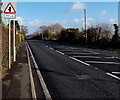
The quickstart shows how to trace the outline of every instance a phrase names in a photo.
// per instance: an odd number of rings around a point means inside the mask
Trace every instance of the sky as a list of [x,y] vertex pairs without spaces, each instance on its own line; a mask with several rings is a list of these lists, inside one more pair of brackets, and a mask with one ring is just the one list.
[[9,1],[13,2],[11,1],[24,2],[78,2],[76,1],[83,2],[119,2],[119,0],[2,0],[3,2],[5,1]]
[[63,27],[68,28],[77,28],[81,29],[82,28],[83,18],[83,9],[86,9],[87,13],[87,26],[90,26],[95,25],[99,23],[108,23],[113,24],[118,22],[118,2],[17,2],[16,6],[17,16],[18,21],[19,19],[20,24],[25,25],[28,27],[28,34],[32,34],[33,32],[38,31],[39,26],[44,25],[48,25],[56,23],[60,23]]

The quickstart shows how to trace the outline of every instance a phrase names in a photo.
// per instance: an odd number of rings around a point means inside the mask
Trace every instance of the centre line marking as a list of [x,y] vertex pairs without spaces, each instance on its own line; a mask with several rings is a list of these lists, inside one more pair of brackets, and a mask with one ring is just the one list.
[[72,56],[75,57],[86,58],[100,58],[102,57],[92,56]]
[[84,61],[88,63],[92,63],[105,64],[118,64],[119,66],[120,63],[116,62],[107,62],[95,61]]

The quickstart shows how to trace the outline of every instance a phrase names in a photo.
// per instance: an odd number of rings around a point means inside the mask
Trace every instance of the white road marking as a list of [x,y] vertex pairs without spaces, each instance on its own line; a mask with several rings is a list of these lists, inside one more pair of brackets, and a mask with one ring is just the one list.
[[[101,58],[103,57],[93,56],[73,56],[73,57],[86,58]],[[111,59],[115,59],[117,57],[104,57],[102,58]]]
[[100,58],[102,57],[92,56],[72,56],[74,57],[85,58]]
[[87,50],[84,50],[82,51],[87,52]]
[[65,54],[57,50],[55,51],[63,55]]
[[31,88],[32,98],[34,98],[34,100],[37,100],[37,98],[35,90],[35,86],[32,73],[31,67],[29,54],[27,46],[26,47],[28,60],[29,71],[30,79]]
[[120,64],[120,63],[116,62],[107,62],[95,61],[84,61],[88,63],[92,63],[105,64]]
[[105,57],[103,58],[111,59],[115,59],[117,57]]
[[108,75],[119,80],[120,80],[120,78],[112,74],[108,73],[105,73]]
[[48,47],[47,44],[46,47]]
[[54,50],[53,48],[49,47],[49,49]]
[[120,74],[120,72],[111,72],[114,74]]
[[116,59],[120,59],[119,57],[116,57]]
[[84,62],[73,57],[69,56],[70,58],[74,60],[79,62],[88,66],[90,66],[90,64]]
[[[40,70],[36,70],[38,75],[38,77],[41,83],[41,85],[43,89],[43,91],[47,100],[49,98],[51,100],[52,100],[51,96],[46,85],[41,73]],[[36,69],[39,69],[34,57],[30,48],[28,44],[28,48],[30,52],[32,58]]]
[[71,49],[77,49],[79,48],[68,47]]
[[74,52],[70,52],[65,54],[81,54],[86,55],[90,55],[92,53],[82,53]]
[[70,51],[74,51],[76,50],[72,50],[68,49],[70,50],[66,49],[68,50],[60,50],[58,51],[65,52]]
[[92,52],[94,51],[88,51],[94,54],[99,54],[101,53]]

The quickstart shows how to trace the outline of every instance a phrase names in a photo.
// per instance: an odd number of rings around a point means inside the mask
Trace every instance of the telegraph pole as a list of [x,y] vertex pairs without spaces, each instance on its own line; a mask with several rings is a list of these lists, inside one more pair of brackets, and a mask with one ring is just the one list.
[[86,39],[86,45],[87,43],[87,34],[86,21],[86,9],[84,9],[84,31]]

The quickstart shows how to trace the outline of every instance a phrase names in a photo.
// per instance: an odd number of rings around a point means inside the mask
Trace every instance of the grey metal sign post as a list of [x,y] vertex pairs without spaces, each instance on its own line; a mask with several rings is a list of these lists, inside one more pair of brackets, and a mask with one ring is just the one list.
[[[16,17],[15,13],[16,15],[16,8],[15,10],[16,3],[14,2],[5,2],[5,4],[3,5],[5,5],[3,13],[4,13],[4,18],[8,19],[9,23],[9,70],[11,67],[11,19],[15,19]],[[16,61],[16,57],[14,56],[16,56],[15,52],[16,54],[15,41],[15,20],[13,20],[14,22],[13,35],[13,60]]]
[[[0,1],[0,70],[2,70],[2,23],[1,12],[2,14],[1,8],[2,4],[1,0]],[[0,79],[0,100],[2,99],[2,79]],[[0,73],[1,78],[2,77],[2,73]]]

